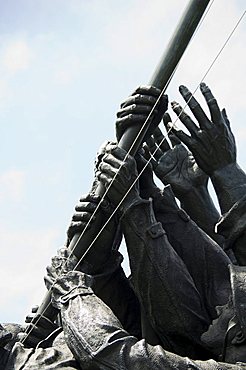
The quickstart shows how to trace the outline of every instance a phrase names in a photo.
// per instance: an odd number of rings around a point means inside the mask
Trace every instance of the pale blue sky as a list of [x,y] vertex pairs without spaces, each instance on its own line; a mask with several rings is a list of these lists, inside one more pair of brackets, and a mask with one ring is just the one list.
[[[115,114],[120,103],[138,85],[148,83],[152,73],[177,22],[187,0],[164,1],[160,0],[10,0],[0,3],[0,179],[0,243],[1,249],[0,294],[1,321],[22,322],[32,305],[39,303],[44,291],[42,278],[50,258],[65,239],[65,233],[73,208],[79,197],[89,189],[93,174],[93,160],[98,147],[105,139],[114,139],[114,126]],[[245,8],[245,2],[238,0],[215,0],[212,8],[189,48],[168,90],[171,99],[182,101],[178,94],[178,85],[184,82],[194,90]],[[238,142],[240,163],[246,168],[245,129],[245,39],[246,29],[244,20],[224,52],[205,80],[212,88],[222,106],[226,106]]]

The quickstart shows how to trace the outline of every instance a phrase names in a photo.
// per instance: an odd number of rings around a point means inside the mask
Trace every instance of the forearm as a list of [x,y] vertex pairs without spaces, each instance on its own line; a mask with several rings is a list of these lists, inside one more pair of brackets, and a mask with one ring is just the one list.
[[[209,193],[207,187],[203,186],[195,187],[191,190],[184,193],[178,197],[180,201],[182,210],[183,208],[194,222],[203,230],[214,240],[220,245],[223,245],[224,239],[222,236],[215,233],[215,226],[220,218],[220,214],[217,210]],[[151,197],[153,200],[154,207],[154,211],[158,213],[158,209],[170,208],[177,209],[177,206],[175,200],[173,200],[173,208],[170,195],[168,205],[166,200],[164,205],[162,207],[161,205],[163,194],[167,192],[167,186],[165,187],[163,192],[156,186],[151,188],[145,189],[143,193],[145,199],[149,199]]]
[[[165,348],[170,348],[166,342],[168,336],[169,343],[174,343],[175,351],[180,354],[189,353],[192,357],[194,354],[192,348],[200,344],[200,335],[208,324],[208,320],[206,312],[202,309],[199,295],[189,274],[183,262],[176,253],[170,244],[162,227],[156,220],[152,209],[151,202],[147,201],[143,201],[128,209],[122,220],[122,225],[127,245],[134,288],[138,296],[140,302],[145,311],[147,317],[159,336]],[[191,307],[189,297],[193,297]],[[175,344],[174,342],[173,337],[177,338]],[[181,340],[178,344],[178,336]],[[180,285],[175,284],[178,280]]]
[[192,361],[186,357],[184,358],[163,350],[161,346],[151,346],[144,340],[139,341],[122,329],[121,324],[106,305],[93,294],[81,294],[71,299],[61,307],[61,313],[64,331],[68,346],[83,369],[97,369],[106,370],[111,369],[134,370],[140,369],[145,370],[150,369],[168,369],[187,370],[192,368],[199,370],[206,370],[216,368],[220,365],[220,369],[236,369],[236,366],[227,364],[218,364],[214,360],[204,361]]
[[246,191],[246,175],[237,163],[232,163],[219,170],[215,171],[212,176],[211,179],[217,195],[221,210],[222,215],[229,210],[233,205],[245,195]]
[[246,228],[246,194],[240,200],[233,205],[228,212],[224,214],[217,225],[217,232],[221,234],[225,239],[225,247],[229,250],[233,250],[235,256],[238,264],[244,266],[246,265],[246,232],[245,234]]
[[203,230],[213,239],[220,245],[222,245],[224,240],[223,237],[215,233],[215,226],[219,219],[220,215],[216,208],[206,186],[202,186],[191,189],[193,190],[183,194],[179,198],[182,207],[196,224]]
[[136,336],[137,338],[141,338],[140,306],[137,298],[120,264],[123,258],[118,252],[114,252],[114,261],[108,261],[107,266],[104,266],[104,271],[102,274],[91,276],[91,286],[94,292],[105,304],[109,306],[120,321],[124,329],[128,331],[132,335]]
[[[100,274],[104,272],[104,265],[111,259],[112,249],[118,249],[116,244],[121,241],[121,233],[115,220],[113,217],[107,224],[107,220],[105,214],[101,214],[101,222],[97,225],[98,229],[97,236],[94,241],[92,248],[88,248],[87,253],[86,253],[78,267],[78,270],[90,275]],[[104,227],[103,231],[101,233],[100,230]],[[96,226],[92,224],[92,228]],[[106,227],[103,226],[106,224]]]
[[[183,261],[191,276],[206,306],[211,318],[216,317],[215,305],[220,305],[225,304],[228,298],[227,294],[229,285],[228,265],[230,260],[218,244],[207,235],[187,214],[184,210],[179,208],[176,203],[170,201],[170,197],[166,187],[161,195],[154,199],[154,206],[156,219],[161,222],[163,227],[167,234],[168,240],[172,247]],[[209,289],[204,289],[205,286],[209,286]]]

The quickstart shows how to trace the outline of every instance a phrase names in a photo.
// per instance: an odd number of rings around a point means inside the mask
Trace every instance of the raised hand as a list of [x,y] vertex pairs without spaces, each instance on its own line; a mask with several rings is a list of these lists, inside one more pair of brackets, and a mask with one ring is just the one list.
[[66,247],[62,247],[57,251],[57,255],[51,258],[51,264],[46,268],[47,272],[47,274],[44,278],[47,289],[51,289],[51,288],[54,284],[57,278],[62,277],[60,276],[65,275],[70,271],[74,270],[77,266],[78,260],[76,256],[69,251]]
[[181,106],[177,102],[172,102],[172,108],[186,128],[190,131],[190,136],[181,131],[174,128],[172,130],[175,134],[192,152],[197,163],[202,170],[211,176],[215,171],[220,169],[231,163],[235,163],[236,159],[236,146],[235,141],[225,109],[221,111],[216,100],[208,86],[201,82],[200,89],[208,106],[210,113],[210,118],[208,118],[204,111],[188,89],[184,86],[180,86],[179,90],[182,96],[187,103],[191,111],[197,120],[198,124],[197,124],[183,111]]
[[134,158],[130,156],[126,156],[126,152],[122,149],[115,145],[108,145],[106,152],[100,164],[98,174],[98,178],[108,190],[107,195],[114,206],[117,206],[121,200],[127,192],[129,192],[122,203],[123,207],[131,203],[140,198],[138,186],[137,181],[134,185],[134,183],[138,175],[137,170],[136,162]]
[[[82,196],[79,202],[75,207],[75,211],[68,229],[67,234],[68,238],[67,245],[69,245],[74,235],[83,233],[83,231],[92,228],[98,228],[98,233],[94,241],[92,246],[81,263],[79,264],[78,269],[89,274],[97,272],[103,265],[109,257],[113,248],[117,249],[121,239],[121,234],[117,232],[118,224],[118,220],[116,215],[111,216],[113,211],[113,208],[108,199],[108,197],[101,201],[101,197],[92,193]],[[101,173],[98,169],[96,173]],[[108,222],[109,217],[112,218]],[[101,228],[104,231],[101,233]],[[117,239],[116,236],[116,231],[117,233]]]
[[[95,219],[96,215],[93,216],[93,214],[96,209],[101,198],[97,195],[92,194],[88,193],[90,194],[83,195],[80,199],[79,203],[75,206],[75,213],[73,214],[71,222],[67,231],[68,241],[72,239],[74,235],[78,233],[82,233],[85,228],[89,229],[93,223]],[[106,205],[106,201],[104,201],[105,207]]]
[[186,148],[171,132],[169,128],[171,121],[170,116],[166,113],[164,116],[164,122],[167,128],[168,135],[172,145],[172,148],[169,144],[159,128],[156,129],[152,137],[147,140],[148,146],[147,148],[152,158],[151,162],[153,166],[154,171],[157,176],[165,185],[170,184],[176,197],[181,198],[186,193],[198,187],[207,185],[208,178],[202,170],[198,166],[192,154]]
[[208,177],[198,166],[192,154],[180,141],[176,136],[172,134],[171,128],[172,128],[170,115],[164,114],[164,121],[172,147],[168,144],[159,128],[155,130],[153,137],[148,142],[148,149],[149,153],[152,157],[152,164],[156,174],[164,184],[170,184],[176,197],[180,199],[181,205],[195,222],[214,239],[221,244],[222,240],[214,232],[214,224],[219,220],[219,215],[209,194],[207,187]]
[[27,332],[19,333],[18,336],[19,340],[23,341],[26,347],[29,347],[33,348],[38,345],[41,341],[45,339],[54,331],[58,328],[58,325],[54,323],[44,316],[37,314],[38,306],[34,306],[36,307],[33,307],[31,312],[27,317],[26,315],[25,324],[26,322],[28,328]]
[[[118,142],[126,129],[135,125],[143,125],[157,101],[161,93],[161,90],[155,87],[151,86],[140,86],[134,91],[132,95],[122,102],[119,111],[117,112],[116,129],[116,135]],[[167,109],[168,99],[166,95],[162,95],[159,100],[155,108],[152,116],[150,120],[150,125],[148,130],[145,136],[145,140],[151,134],[158,125]]]

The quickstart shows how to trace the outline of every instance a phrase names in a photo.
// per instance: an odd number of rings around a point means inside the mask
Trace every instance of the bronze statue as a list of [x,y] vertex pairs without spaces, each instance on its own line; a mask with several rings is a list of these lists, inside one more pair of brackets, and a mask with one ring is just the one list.
[[[67,243],[52,259],[45,278],[48,293],[39,307],[35,307],[26,319],[26,326],[10,324],[0,326],[0,369],[156,369],[246,369],[246,305],[245,198],[246,175],[236,162],[236,144],[226,112],[220,108],[210,89],[203,82],[200,86],[210,112],[209,118],[186,86],[180,86],[180,92],[197,121],[193,121],[176,102],[171,103],[172,108],[191,135],[187,135],[173,125],[167,112],[169,99],[163,93],[209,1],[191,0],[183,17],[151,81],[150,86],[140,86],[122,103],[117,113],[116,128],[117,143],[107,142],[99,151],[95,165],[95,177],[90,192],[81,198],[77,206],[67,233]],[[123,236],[126,242],[132,276],[127,278],[121,266],[122,257],[118,250]],[[220,204],[221,217],[214,205],[206,186],[210,177]],[[170,144],[158,126],[163,118]],[[165,185],[162,190],[154,183],[154,172]],[[180,200],[180,207],[175,198]]]
[[[245,298],[245,267],[233,266],[229,257],[218,244],[199,228],[186,212],[177,205],[169,184],[162,191],[155,185],[151,165],[147,165],[145,156],[149,156],[161,135],[159,131],[155,131],[151,140],[147,140],[149,146],[139,152],[135,159],[114,143],[109,143],[102,149],[95,167],[95,175],[108,189],[106,198],[100,206],[107,219],[123,198],[121,204],[108,226],[108,234],[103,234],[83,261],[78,261],[65,246],[52,260],[51,266],[47,270],[46,285],[52,292],[52,305],[61,313],[60,322],[54,324],[43,317],[41,322],[35,312],[26,319],[29,323],[34,316],[33,325],[34,329],[21,344],[15,334],[10,341],[9,327],[1,328],[1,358],[6,369],[17,368],[48,368],[55,367],[114,369],[154,368],[186,369],[192,367],[199,369],[219,368],[224,369],[245,368],[246,350],[244,310]],[[91,193],[81,198],[67,235],[70,240],[76,232],[83,230],[100,200],[94,193],[96,178]],[[134,121],[129,114],[132,109],[132,100],[136,92],[118,113],[116,129],[118,138]],[[122,231],[127,244],[132,275],[130,283],[120,266],[122,258],[118,251]],[[148,114],[153,88],[139,88],[139,97],[133,110],[137,113]],[[182,145],[176,140],[174,148],[161,147],[161,156],[152,160],[155,170],[166,184],[165,165],[162,152],[175,151],[175,145]],[[152,343],[151,331],[145,331],[146,321],[155,335],[156,343]],[[191,179],[188,165],[183,170],[182,177]],[[196,168],[202,178],[201,184],[205,187],[207,179],[203,172]],[[221,130],[219,142],[223,141],[224,130]],[[91,229],[96,223],[96,216],[90,223]],[[125,119],[122,127],[122,109]],[[174,164],[179,168],[180,164],[177,160]],[[138,180],[138,174],[146,167]],[[27,335],[19,332],[19,338]],[[141,312],[142,330],[140,324],[140,308]],[[194,159],[190,156],[191,162],[194,166]]]

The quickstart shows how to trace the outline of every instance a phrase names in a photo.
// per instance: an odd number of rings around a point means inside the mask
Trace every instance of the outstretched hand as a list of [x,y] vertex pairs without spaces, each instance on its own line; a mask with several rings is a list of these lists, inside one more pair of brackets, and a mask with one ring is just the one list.
[[[120,108],[117,113],[116,128],[116,134],[118,143],[127,128],[137,125],[143,126],[147,118],[150,124],[147,132],[144,139],[148,138],[160,122],[167,108],[168,103],[168,99],[166,95],[161,95],[161,90],[153,86],[140,86],[135,90],[131,96],[121,103]],[[154,106],[155,106],[154,110],[150,118],[148,118]]]
[[151,162],[155,173],[157,176],[165,185],[170,184],[176,197],[180,198],[184,194],[200,186],[206,186],[208,179],[204,172],[199,168],[193,156],[186,148],[177,137],[173,135],[170,129],[171,119],[167,112],[164,116],[164,121],[172,147],[169,144],[160,129],[157,127],[152,137],[147,140],[148,146],[145,146],[147,152],[147,156],[152,158]]
[[236,146],[235,141],[225,109],[221,111],[216,100],[208,86],[201,82],[200,89],[205,99],[209,109],[211,118],[209,119],[197,101],[192,95],[190,91],[184,86],[180,86],[179,90],[182,96],[187,103],[191,111],[197,120],[198,125],[186,114],[178,103],[172,102],[172,108],[186,128],[190,131],[190,136],[186,134],[181,130],[173,128],[172,131],[191,151],[199,167],[210,176],[216,171],[236,161]]

